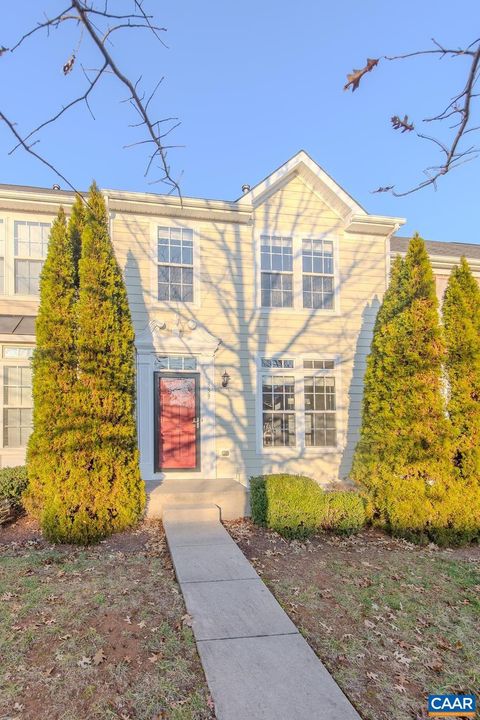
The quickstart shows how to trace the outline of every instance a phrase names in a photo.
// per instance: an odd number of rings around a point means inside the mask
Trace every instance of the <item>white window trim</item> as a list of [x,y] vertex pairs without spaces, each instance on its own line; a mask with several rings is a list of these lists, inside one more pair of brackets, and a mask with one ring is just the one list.
[[[342,358],[339,354],[320,353],[305,353],[297,354],[288,352],[275,354],[264,352],[255,356],[255,363],[256,367],[255,380],[256,452],[260,455],[274,455],[279,453],[287,458],[339,454],[345,449],[345,413],[341,377],[341,370]],[[263,446],[263,413],[262,376],[266,375],[293,376],[295,380],[295,420],[296,446]],[[303,378],[307,375],[331,376],[335,377],[336,399],[336,417],[337,445],[325,447],[305,446],[305,424],[304,385]],[[262,357],[277,359],[294,359],[294,368],[261,368]],[[328,370],[303,368],[303,360],[334,360],[334,369]]]
[[20,211],[8,212],[3,211],[0,215],[0,219],[3,220],[3,231],[0,223],[0,233],[3,233],[5,246],[4,265],[5,278],[4,283],[4,292],[0,297],[22,301],[30,302],[35,305],[39,303],[39,294],[23,294],[15,293],[15,282],[14,271],[15,259],[20,259],[40,261],[44,262],[46,258],[31,258],[23,257],[15,258],[14,247],[14,225],[15,221],[19,221],[37,223],[49,223],[51,226],[55,217],[48,214],[38,214],[24,213]]
[[[158,218],[150,223],[150,244],[151,248],[150,253],[151,266],[150,285],[150,297],[146,304],[152,308],[166,308],[170,310],[177,311],[181,308],[191,308],[198,309],[201,305],[201,259],[200,246],[201,234],[197,226],[193,223],[182,221],[166,217],[168,218]],[[158,227],[166,227],[192,230],[193,236],[193,302],[179,301],[166,301],[158,299],[158,255],[157,240]]]
[[[340,278],[339,235],[330,231],[315,233],[292,233],[285,230],[275,229],[275,231],[266,229],[262,231],[255,231],[254,237],[255,241],[255,303],[256,309],[263,314],[278,313],[284,313],[335,317],[341,315],[340,302]],[[263,307],[261,303],[261,239],[262,235],[275,235],[292,238],[293,264],[293,307]],[[333,243],[334,272],[333,276],[334,296],[334,309],[303,308],[303,278],[302,243],[303,239],[308,240],[312,239],[329,241]]]

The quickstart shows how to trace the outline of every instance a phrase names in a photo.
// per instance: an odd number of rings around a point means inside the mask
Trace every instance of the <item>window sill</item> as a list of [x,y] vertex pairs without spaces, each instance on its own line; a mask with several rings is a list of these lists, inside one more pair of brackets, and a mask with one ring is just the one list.
[[344,449],[340,444],[336,446],[323,447],[301,446],[275,446],[261,447],[257,450],[257,454],[262,455],[271,455],[279,452],[287,454],[294,454],[298,457],[302,457],[306,455],[317,455],[338,454],[342,453]]
[[259,314],[268,316],[268,315],[277,313],[281,314],[285,314],[309,316],[314,316],[337,317],[342,313],[337,309],[328,310],[324,309],[315,309],[299,307],[272,307],[270,308],[264,307],[255,308]]

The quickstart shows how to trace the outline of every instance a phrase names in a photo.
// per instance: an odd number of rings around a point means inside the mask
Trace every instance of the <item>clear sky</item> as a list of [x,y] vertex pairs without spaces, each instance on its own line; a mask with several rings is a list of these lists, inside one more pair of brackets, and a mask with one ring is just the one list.
[[[438,160],[434,146],[390,129],[389,116],[406,113],[415,121],[438,112],[464,84],[466,59],[420,59],[381,64],[353,95],[343,91],[346,73],[365,64],[366,58],[430,47],[430,37],[455,47],[469,43],[480,35],[480,3],[476,0],[405,0],[398,2],[379,0],[312,0],[174,1],[165,3],[149,0],[159,24],[166,26],[169,50],[150,40],[144,32],[119,34],[112,49],[122,69],[135,78],[141,75],[147,89],[166,76],[151,109],[157,117],[178,116],[182,123],[169,140],[183,147],[170,151],[171,164],[184,195],[233,200],[241,194],[242,183],[255,184],[302,148],[370,212],[408,218],[403,234],[417,230],[427,239],[480,242],[479,222],[480,158],[458,169],[441,181],[436,192],[431,187],[402,199],[370,193],[379,186],[394,184],[401,190],[423,179],[422,169]],[[129,107],[119,102],[125,95],[108,77],[90,99],[95,122],[82,106],[42,135],[38,149],[62,169],[76,187],[86,188],[93,177],[102,187],[165,193],[165,188],[144,178],[146,154],[145,148],[123,149],[141,136],[127,125],[136,119]],[[75,96],[84,81],[79,63],[88,68],[98,67],[98,59],[83,38],[74,72],[64,78],[61,68],[77,44],[78,32],[71,26],[30,40],[16,53],[0,57],[1,109],[18,123],[20,130],[27,130]],[[20,149],[8,157],[13,141],[6,128],[0,124],[0,182],[50,187],[58,179]],[[19,0],[2,4],[0,44],[8,47],[46,13],[54,16],[67,4],[52,0]],[[115,0],[115,10],[132,6],[131,0]]]

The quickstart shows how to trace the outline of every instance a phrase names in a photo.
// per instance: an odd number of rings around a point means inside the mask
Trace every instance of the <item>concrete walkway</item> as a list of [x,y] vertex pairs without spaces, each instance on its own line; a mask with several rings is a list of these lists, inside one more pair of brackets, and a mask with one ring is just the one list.
[[218,507],[166,508],[163,519],[168,544],[187,609],[193,620],[193,627],[198,649],[215,706],[218,720],[362,720],[333,679],[262,581],[220,522]]

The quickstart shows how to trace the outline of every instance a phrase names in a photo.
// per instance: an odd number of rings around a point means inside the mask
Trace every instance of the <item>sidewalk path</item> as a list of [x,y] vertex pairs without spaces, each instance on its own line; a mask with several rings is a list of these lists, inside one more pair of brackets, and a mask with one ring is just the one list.
[[356,711],[219,521],[218,507],[205,506],[196,508],[166,508],[163,520],[168,544],[188,612],[191,616],[198,649],[215,706],[218,720],[362,720]]

